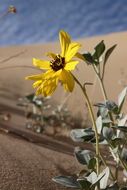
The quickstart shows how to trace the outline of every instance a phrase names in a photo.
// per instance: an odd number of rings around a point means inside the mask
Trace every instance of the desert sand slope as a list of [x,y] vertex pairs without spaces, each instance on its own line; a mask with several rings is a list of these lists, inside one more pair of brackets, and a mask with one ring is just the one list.
[[20,139],[19,138],[15,138],[4,134],[0,134],[0,142],[1,140],[0,147],[0,189],[3,190],[62,190],[66,189],[63,186],[59,185],[52,181],[52,177],[59,175],[71,175],[77,171],[76,164],[75,160],[71,155],[62,153],[58,151],[51,150],[50,148],[46,148],[42,146],[36,145]]
[[[42,190],[61,190],[66,188],[58,185],[51,181],[51,177],[58,175],[70,175],[77,171],[75,159],[69,154],[59,151],[55,151],[53,147],[57,146],[55,142],[52,142],[52,148],[38,145],[31,143],[7,134],[6,135],[1,132],[0,137],[0,190]],[[9,112],[13,118],[8,122],[0,121],[0,128],[4,128],[4,126],[17,129],[22,133],[26,131],[24,124],[23,109],[17,107],[17,99],[22,96],[35,91],[32,88],[32,81],[24,80],[24,77],[33,74],[41,73],[36,68],[32,66],[32,58],[35,57],[39,59],[46,59],[45,54],[50,51],[56,53],[60,52],[60,48],[59,43],[46,43],[48,44],[43,44],[27,46],[3,47],[0,48],[0,111]],[[105,42],[108,48],[115,44],[119,44],[113,53],[107,65],[106,71],[105,82],[106,87],[108,87],[107,94],[108,92],[109,99],[117,101],[117,96],[122,89],[124,85],[127,85],[127,55],[126,51],[127,43],[127,32],[120,33],[86,39],[76,40],[84,45],[83,46],[80,52],[89,51],[93,51],[93,47],[103,39]],[[53,95],[52,100],[52,105],[58,104],[64,101],[66,96],[67,98],[66,104],[73,114],[83,115],[88,112],[84,104],[82,95],[80,92],[78,87],[76,86],[73,93],[69,94],[63,90],[60,84],[56,91]],[[85,63],[80,63],[74,72],[77,77],[78,75],[82,82],[93,82],[94,85],[88,87],[88,92],[93,102],[101,102],[103,98],[100,91],[97,87],[97,80],[90,66],[88,67]],[[72,153],[73,147],[68,150]],[[44,142],[47,142],[46,137]]]
[[[32,65],[32,58],[35,57],[39,59],[49,59],[45,56],[47,52],[60,53],[60,47],[59,43],[45,43],[47,44],[42,44],[27,46],[2,47],[0,49],[0,95],[1,97],[0,102],[2,103],[6,101],[9,106],[13,98],[14,102],[16,98],[35,91],[32,87],[32,81],[28,80],[24,80],[24,77],[29,75],[36,74],[42,72]],[[106,70],[105,83],[107,88],[107,92],[109,99],[117,101],[117,97],[120,92],[123,88],[124,85],[127,85],[127,66],[126,68],[127,60],[127,55],[126,51],[127,45],[127,32],[118,33],[92,38],[77,40],[76,41],[82,44],[81,52],[87,52],[85,51],[93,52],[93,48],[102,40],[104,40],[106,44],[107,48],[111,47],[112,45],[117,44],[117,48],[114,51],[107,64]],[[60,84],[56,91],[53,95],[53,104],[60,103],[64,100],[67,95],[68,99],[66,103],[70,110],[73,110],[73,114],[78,113],[84,115],[85,111],[83,102],[83,98],[80,92],[79,87],[76,86],[73,94],[65,92]],[[94,85],[88,87],[88,92],[92,99],[92,102],[102,101],[103,99],[100,90],[97,86],[97,80],[93,72],[92,68],[84,63],[79,63],[74,73],[77,77],[78,75],[82,83],[87,82],[93,82]]]

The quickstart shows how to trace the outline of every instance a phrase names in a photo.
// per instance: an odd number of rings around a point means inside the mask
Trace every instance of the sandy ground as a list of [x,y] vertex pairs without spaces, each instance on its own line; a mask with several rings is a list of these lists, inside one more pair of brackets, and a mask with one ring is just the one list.
[[[49,43],[45,44],[41,44],[28,46],[0,47],[0,111],[11,114],[11,121],[0,121],[0,127],[11,131],[11,133],[0,132],[0,186],[0,190],[44,190],[61,190],[65,188],[52,182],[51,178],[57,175],[70,175],[77,172],[79,170],[79,166],[73,157],[73,144],[68,144],[54,139],[43,135],[38,135],[31,133],[25,129],[24,124],[25,120],[23,116],[24,110],[16,106],[18,98],[34,91],[32,87],[32,82],[24,80],[24,77],[33,74],[41,73],[36,68],[32,66],[32,58],[35,57],[41,59],[47,59],[44,55],[48,52],[60,52],[58,43]],[[115,44],[119,44],[109,60],[106,70],[105,84],[108,88],[107,92],[110,100],[117,101],[117,97],[120,92],[127,83],[127,55],[126,51],[127,43],[127,32],[120,33],[79,40],[76,40],[84,45],[83,46],[80,52],[89,51],[93,51],[93,47],[102,40],[104,40],[108,48]],[[64,91],[60,85],[52,97],[52,102],[53,106],[62,102],[67,98],[66,105],[73,114],[86,116],[87,110],[84,104],[82,95],[76,85],[74,93],[70,94]],[[77,77],[78,75],[82,82],[94,82],[93,86],[88,87],[88,91],[93,103],[97,102],[101,102],[103,98],[99,89],[97,86],[97,80],[91,68],[83,63],[78,65],[78,69],[74,72]]]
[[66,189],[60,185],[59,185],[52,181],[52,177],[59,175],[72,175],[76,170],[76,165],[75,161],[72,156],[66,153],[61,153],[61,151],[57,150],[57,146],[56,145],[56,150],[52,150],[51,148],[34,144],[14,137],[3,134],[0,134],[0,141],[1,139],[0,148],[0,189],[3,190],[55,190],[62,189],[60,190]]

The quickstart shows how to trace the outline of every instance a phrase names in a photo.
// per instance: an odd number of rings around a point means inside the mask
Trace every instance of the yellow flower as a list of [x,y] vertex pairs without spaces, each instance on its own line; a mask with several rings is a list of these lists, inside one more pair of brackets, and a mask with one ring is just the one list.
[[71,59],[74,57],[80,57],[80,54],[77,52],[81,46],[80,44],[76,43],[71,43],[71,41],[70,37],[66,32],[62,30],[59,34],[59,36],[62,52],[61,50],[61,54],[54,54],[49,52],[47,55],[49,57],[53,60],[49,61],[40,60],[33,58],[33,64],[41,69],[47,69],[49,70],[44,73],[40,74],[26,77],[26,79],[29,79],[37,81],[33,84],[34,89],[35,88],[37,88],[36,94],[38,95],[41,94],[44,96],[48,96],[52,94],[55,90],[57,86],[59,81],[61,81],[64,88],[66,90],[70,92],[72,92],[74,87],[74,79],[70,71],[75,69],[75,66],[80,62],[76,60]]

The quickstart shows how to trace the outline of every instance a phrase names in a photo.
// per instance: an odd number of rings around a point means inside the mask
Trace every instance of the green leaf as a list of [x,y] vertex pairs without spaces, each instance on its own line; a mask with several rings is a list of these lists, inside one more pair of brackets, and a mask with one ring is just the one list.
[[104,65],[105,65],[109,57],[117,45],[116,44],[114,45],[106,51],[104,59]]
[[101,189],[105,189],[107,187],[109,175],[109,169],[108,167],[102,171],[99,175],[98,177],[97,175],[94,171],[88,176],[82,179],[78,179],[77,181],[81,184],[82,189],[86,190],[90,189],[91,190],[95,188],[95,186],[100,185]]
[[108,140],[112,140],[113,134],[113,130],[111,128],[105,127],[103,129],[103,136]]
[[91,184],[89,181],[88,182],[86,178],[80,178],[76,180],[79,182],[77,183],[79,183],[82,190],[88,190],[88,189],[92,190],[92,188],[90,188]]
[[127,93],[127,88],[126,86],[120,94],[118,98],[118,102],[119,112],[121,111],[125,98],[125,97]]
[[108,109],[104,107],[100,107],[97,113],[97,116],[100,116],[101,114],[102,119],[103,119],[107,118],[108,114]]
[[73,141],[80,142],[88,142],[94,138],[95,137],[95,133],[91,128],[88,128],[84,129],[75,129],[71,131],[70,136],[71,137]]
[[127,131],[127,126],[116,126],[112,128],[115,128],[113,129],[119,130],[126,133]]
[[94,62],[94,61],[91,54],[88,52],[83,54],[82,54],[85,59],[85,61],[89,66],[89,64],[93,64]]
[[120,190],[118,184],[116,183],[110,185],[104,190]]
[[67,187],[75,188],[80,189],[80,187],[79,183],[78,183],[76,178],[69,176],[57,176],[53,178],[54,179],[51,179],[57,183],[61,184]]
[[93,105],[100,108],[101,107],[105,107],[105,103],[98,103],[96,104]]
[[94,187],[99,184],[101,183],[99,183],[102,178],[103,178],[105,174],[104,170],[103,172],[99,174],[99,176],[97,176],[97,175],[94,171],[87,177],[85,178],[93,185],[90,187]]
[[107,101],[103,103],[98,103],[93,105],[96,106],[100,108],[102,108],[100,107],[106,108],[110,111],[113,111],[115,114],[117,112],[118,108],[117,104],[115,102],[108,100]]
[[111,141],[112,146],[115,147],[121,143],[122,142],[122,138],[120,137],[113,137]]
[[123,187],[121,188],[119,189],[121,190],[127,190],[127,187]]
[[84,169],[79,172],[79,176],[82,175],[86,174],[87,172],[88,174],[88,170]]
[[103,172],[99,175],[104,175],[102,179],[100,181],[100,189],[104,189],[108,186],[108,182],[110,171],[108,167],[107,168],[103,170]]
[[88,181],[93,185],[95,185],[98,181],[98,179],[97,174],[93,171],[90,175],[86,177],[87,181]]
[[100,56],[102,55],[105,50],[105,45],[103,40],[93,49],[95,49],[95,53],[92,55],[94,56],[92,56],[94,61],[99,61]]
[[30,94],[26,96],[25,97],[31,102],[32,102],[35,96],[35,94],[33,93],[31,94]]
[[105,106],[108,110],[114,112],[112,113],[117,114],[118,110],[118,107],[116,103],[112,101],[107,100],[105,104]]
[[108,124],[113,122],[108,118],[104,118],[102,121],[103,124]]
[[127,162],[127,149],[124,148],[122,151],[121,156],[122,160],[126,162]]
[[101,134],[102,126],[103,125],[102,121],[102,117],[100,116],[99,116],[96,121],[97,131],[98,129],[98,134]]
[[75,152],[75,156],[79,163],[84,165],[88,165],[91,158],[90,153],[92,151],[86,150],[84,150],[80,147],[75,147],[74,154]]
[[119,119],[118,125],[120,126],[124,126],[127,120],[127,115],[125,115],[124,118],[123,117],[120,121]]
[[91,169],[95,169],[96,164],[96,160],[97,159],[93,158],[89,161],[88,168]]

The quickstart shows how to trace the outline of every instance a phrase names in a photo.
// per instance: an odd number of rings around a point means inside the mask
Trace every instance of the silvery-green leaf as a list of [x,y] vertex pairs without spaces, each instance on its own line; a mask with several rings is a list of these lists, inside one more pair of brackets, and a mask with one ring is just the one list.
[[96,183],[98,178],[97,179],[97,174],[93,171],[87,178],[86,176],[87,181],[89,181],[92,185]]
[[127,88],[126,86],[120,94],[118,98],[119,113],[121,111],[125,98],[125,97],[127,93]]
[[78,183],[76,178],[69,176],[57,176],[53,178],[54,179],[51,179],[57,183],[61,184],[67,187],[75,188],[80,189],[80,187],[79,183]]
[[117,126],[112,128],[122,131],[126,133],[127,131],[127,126]]
[[98,134],[101,134],[102,126],[102,118],[103,117],[99,116],[96,121],[97,131],[98,129]]
[[124,148],[122,151],[121,156],[122,160],[126,162],[127,162],[127,149]]
[[88,142],[95,137],[95,135],[94,131],[90,128],[85,128],[87,129],[75,129],[71,131],[70,135],[72,139],[73,140],[77,142]]
[[106,118],[108,116],[108,112],[109,112],[107,108],[103,107],[100,107],[97,113],[97,116],[100,116],[101,114],[102,119]]
[[110,171],[108,167],[107,168],[103,170],[102,175],[104,174],[103,178],[100,180],[100,189],[105,189],[107,187],[108,183],[108,182]]
[[103,130],[103,135],[107,140],[111,140],[113,136],[113,130],[112,129],[108,127],[104,127]]
[[112,113],[117,113],[118,109],[118,107],[116,103],[112,101],[108,100],[107,100],[105,104],[105,106],[108,110],[114,112]]
[[87,178],[86,176],[87,179],[92,185],[94,187],[98,184],[100,184],[100,180],[104,177],[105,173],[103,171],[98,177],[97,174],[93,171]]
[[74,154],[75,152],[75,156],[79,163],[84,165],[88,165],[91,158],[90,153],[92,151],[88,150],[84,150],[80,147],[75,147]]
[[119,119],[118,126],[124,126],[127,120],[127,115],[125,115],[124,118],[123,117],[120,121]]
[[113,122],[108,118],[104,118],[102,121],[103,124],[108,124]]

